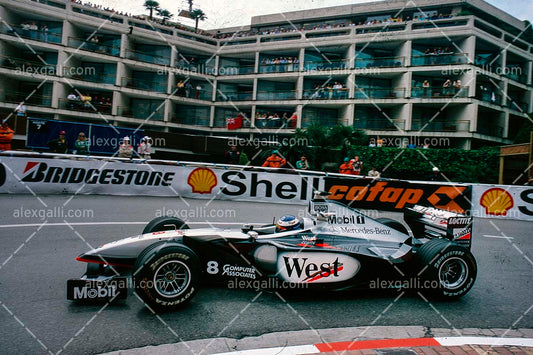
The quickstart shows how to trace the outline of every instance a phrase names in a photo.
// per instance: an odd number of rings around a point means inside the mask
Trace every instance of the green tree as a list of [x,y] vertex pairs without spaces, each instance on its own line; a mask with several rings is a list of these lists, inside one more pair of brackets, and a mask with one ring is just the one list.
[[159,2],[152,0],[146,0],[143,5],[148,11],[149,9],[149,16],[151,20],[153,17],[153,11],[158,9],[160,4],[159,3]]
[[163,24],[165,24],[165,21],[173,17],[174,16],[170,11],[165,9],[157,8],[156,11],[158,16],[160,16],[163,20]]
[[205,13],[200,9],[195,9],[191,11],[191,18],[195,20],[195,31],[198,29],[199,21],[203,21],[207,19],[207,17]]

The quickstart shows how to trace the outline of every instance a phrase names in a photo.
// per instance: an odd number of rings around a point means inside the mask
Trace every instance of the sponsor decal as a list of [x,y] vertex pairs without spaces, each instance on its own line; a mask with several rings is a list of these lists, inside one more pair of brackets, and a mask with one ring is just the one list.
[[284,200],[300,199],[304,201],[308,200],[309,187],[312,186],[314,190],[318,190],[321,178],[313,177],[313,178],[302,176],[297,179],[286,180],[269,178],[267,174],[265,179],[261,179],[260,176],[265,176],[264,173],[253,173],[248,174],[238,171],[229,171],[222,174],[221,178],[225,185],[221,190],[224,195],[236,197],[246,195],[250,197],[259,197],[270,198],[275,197]]
[[[530,208],[533,203],[533,193],[533,189],[529,189],[521,192],[520,197],[522,202],[526,202],[525,203],[530,205]],[[533,209],[529,209],[527,205],[521,205],[519,206],[518,207],[519,211],[524,214],[529,216],[533,216]]]
[[514,206],[514,201],[512,195],[507,191],[501,188],[491,188],[484,192],[481,197],[479,202],[481,206],[485,208],[485,214],[493,216],[506,216],[508,211]]
[[187,180],[187,184],[191,186],[193,193],[206,194],[211,194],[213,189],[217,184],[217,178],[214,172],[210,169],[201,167],[193,170],[189,175]]
[[377,181],[363,178],[351,180],[330,177],[325,178],[325,188],[330,194],[328,198],[334,200],[362,208],[373,208],[383,210],[402,210],[407,206],[416,204],[429,206],[459,213],[464,213],[470,209],[470,189],[463,185],[447,186],[431,184],[413,183],[406,181]]
[[253,267],[238,266],[227,264],[223,266],[222,276],[237,277],[256,279],[256,269]]
[[279,254],[277,265],[279,274],[282,279],[289,282],[302,283],[327,283],[344,281],[353,277],[358,271],[360,267],[359,262],[355,259],[346,255],[336,253],[324,252],[284,252]]
[[174,172],[166,172],[125,169],[91,169],[81,168],[52,166],[43,162],[28,162],[25,167],[21,181],[35,183],[72,184],[82,183],[87,184],[114,185],[129,185],[152,186],[170,186],[175,174]]
[[328,205],[324,203],[314,203],[313,208],[313,209],[315,212],[326,213],[328,212]]
[[365,224],[365,220],[364,216],[360,215],[352,215],[348,216],[328,216],[327,222],[330,224]]
[[123,299],[127,297],[127,278],[117,278],[106,281],[101,281],[77,279],[69,280],[67,282],[67,298],[70,300],[94,300]]

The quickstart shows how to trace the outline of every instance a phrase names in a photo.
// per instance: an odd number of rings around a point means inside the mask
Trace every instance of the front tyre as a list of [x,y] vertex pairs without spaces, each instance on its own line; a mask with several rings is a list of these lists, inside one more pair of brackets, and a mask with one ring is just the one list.
[[175,309],[190,301],[196,292],[198,287],[199,272],[198,268],[199,264],[198,258],[192,250],[184,246],[176,245],[168,246],[162,245],[147,253],[139,258],[134,265],[134,272],[133,276],[135,288],[135,291],[146,304],[152,308],[165,311]]
[[440,239],[433,239],[423,245],[417,252],[417,258],[419,262],[419,270],[423,270],[421,275],[424,281],[423,290],[435,296],[445,299],[454,299],[462,296],[468,292],[472,287],[476,279],[477,273],[477,267],[475,259],[469,250],[448,240]]

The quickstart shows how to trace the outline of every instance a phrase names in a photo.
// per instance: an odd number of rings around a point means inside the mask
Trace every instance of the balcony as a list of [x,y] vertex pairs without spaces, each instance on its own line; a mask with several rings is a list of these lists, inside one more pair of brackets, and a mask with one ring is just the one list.
[[265,100],[269,101],[276,100],[293,100],[297,98],[297,92],[294,90],[285,90],[283,91],[258,91],[257,94],[257,100]]
[[[61,31],[57,32],[53,32],[50,30],[43,31],[42,29],[32,29],[27,25],[10,25],[4,22],[0,27],[0,33],[6,34],[12,36],[43,42],[50,43],[54,43],[58,44],[61,43],[62,36]],[[57,28],[60,29],[60,27]]]
[[366,68],[382,68],[399,67],[404,66],[405,61],[405,57],[379,57],[375,58],[355,58],[355,69]]
[[261,63],[259,67],[259,72],[262,73],[274,73],[291,72],[295,72],[299,71],[299,63],[297,62],[292,62],[294,63],[284,64],[265,64]]
[[22,73],[36,74],[49,75],[56,75],[56,64],[54,63],[46,64],[41,61],[36,61],[13,57],[13,56],[0,55],[0,66],[4,68],[16,70]]
[[451,87],[447,88],[439,87],[429,87],[425,88],[421,87],[413,87],[411,91],[411,98],[464,98],[468,97],[469,89],[468,85],[459,87]]
[[217,101],[248,101],[253,100],[253,92],[251,91],[247,91],[243,92],[228,92],[230,93],[219,92],[217,96]]
[[290,122],[289,119],[284,119],[279,117],[275,118],[259,117],[257,117],[255,121],[255,127],[259,128],[288,129],[294,129],[295,125],[295,122]]
[[120,116],[139,119],[146,120],[159,121],[163,121],[164,117],[164,104],[160,102],[152,102],[152,100],[136,100],[140,102],[133,103],[131,107],[129,106],[118,106],[118,115]]
[[4,102],[9,103],[13,103],[17,104],[24,101],[24,103],[28,106],[51,107],[52,99],[52,95],[44,95],[37,93],[29,94],[33,91],[29,90],[24,92],[6,92]]
[[133,89],[165,93],[167,92],[167,85],[166,81],[164,82],[160,82],[155,80],[149,79],[141,79],[129,77],[122,77],[121,81],[121,85],[124,87]]
[[95,83],[108,84],[114,85],[116,78],[116,74],[107,74],[98,70],[95,71],[94,68],[88,67],[63,67],[63,76],[71,79],[91,82]]
[[371,119],[369,120],[354,120],[354,124],[353,127],[359,129],[375,130],[384,131],[390,131],[405,130],[405,120],[399,119],[392,120],[382,119]]
[[157,55],[139,51],[131,50],[126,50],[126,57],[129,59],[135,60],[148,63],[160,65],[170,65],[170,56]]
[[313,125],[319,125],[325,127],[331,127],[339,125],[347,125],[347,120],[340,118],[321,118],[309,119],[304,116],[301,123],[302,124],[302,128],[306,128],[309,127]]
[[227,66],[219,67],[218,70],[218,75],[239,75],[254,74],[255,72],[255,65],[241,65],[239,66]]
[[91,98],[91,101],[72,100],[66,99],[59,99],[59,108],[61,109],[80,112],[97,114],[98,113],[106,115],[111,115],[112,111],[112,103],[110,99],[108,102],[106,98],[106,104],[102,101],[93,101]]
[[468,64],[468,53],[444,53],[442,54],[432,54],[413,56],[411,60],[411,66],[426,66],[447,65]]
[[527,84],[528,80],[528,76],[522,74],[522,70],[517,70],[517,68],[511,68],[507,67],[505,71],[504,76],[510,79],[518,82],[523,84]]
[[187,115],[184,116],[175,114],[172,119],[172,122],[185,125],[198,126],[209,127],[210,121],[209,122],[209,117],[195,117]]
[[68,40],[68,46],[74,48],[92,52],[105,54],[113,56],[120,56],[120,46],[116,46],[108,45],[102,43],[89,40],[81,38],[69,37]]
[[438,132],[468,132],[470,129],[470,121],[466,120],[458,120],[454,121],[442,120],[429,120],[413,119],[412,121],[411,130],[421,131]]
[[303,91],[303,99],[316,100],[340,100],[349,98],[349,90],[346,88],[339,89],[327,88],[322,87],[315,89],[308,89]]
[[497,126],[492,126],[488,125],[478,124],[478,129],[477,133],[490,136],[501,138],[503,138],[503,127]]
[[355,89],[354,99],[390,99],[405,98],[405,88],[401,87],[397,88],[368,88],[360,87]]
[[340,70],[348,68],[349,64],[349,60],[344,59],[340,60],[320,61],[306,61],[305,63],[304,70],[307,71]]
[[506,106],[511,109],[518,111],[522,113],[529,113],[529,104],[525,102],[519,100],[515,100],[509,97],[507,100],[507,104]]
[[502,102],[503,97],[498,92],[497,94],[496,90],[492,91],[488,89],[480,89],[477,95],[476,96],[477,99],[494,105],[502,105],[503,100]]

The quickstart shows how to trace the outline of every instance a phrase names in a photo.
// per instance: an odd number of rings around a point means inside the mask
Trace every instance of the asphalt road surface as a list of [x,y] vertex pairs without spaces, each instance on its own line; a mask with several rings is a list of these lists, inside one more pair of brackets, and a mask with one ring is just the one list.
[[176,198],[90,196],[59,196],[3,195],[0,210],[0,353],[7,354],[58,352],[73,354],[85,354],[213,337],[241,338],[270,332],[375,325],[401,326],[412,325],[448,328],[533,328],[533,247],[532,222],[475,219],[473,251],[478,263],[478,278],[472,290],[463,298],[454,302],[427,302],[415,292],[401,293],[395,290],[383,291],[349,291],[321,294],[300,293],[282,294],[251,290],[233,290],[225,288],[203,288],[184,310],[155,316],[133,295],[127,301],[112,305],[78,305],[66,300],[65,287],[67,279],[82,276],[86,264],[75,261],[75,257],[90,248],[126,236],[138,234],[145,223],[158,215],[172,213],[190,220],[193,227],[202,225],[233,226],[245,222],[271,222],[273,218],[287,212],[301,214],[304,207],[296,206],[213,201],[207,205],[205,200],[181,200]]

